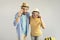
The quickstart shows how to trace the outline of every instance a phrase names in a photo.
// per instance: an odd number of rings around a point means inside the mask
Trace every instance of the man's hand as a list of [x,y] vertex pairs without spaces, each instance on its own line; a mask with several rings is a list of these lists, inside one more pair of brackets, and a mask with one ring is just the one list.
[[27,35],[23,35],[22,38],[22,40],[26,40]]
[[21,9],[18,13],[18,17],[16,18],[16,22],[19,22],[20,20],[20,16],[22,15],[23,11],[23,9]]
[[16,17],[16,22],[19,22],[20,21],[20,17],[18,17],[17,19]]
[[22,14],[23,13],[23,9],[21,9],[18,13],[19,18]]

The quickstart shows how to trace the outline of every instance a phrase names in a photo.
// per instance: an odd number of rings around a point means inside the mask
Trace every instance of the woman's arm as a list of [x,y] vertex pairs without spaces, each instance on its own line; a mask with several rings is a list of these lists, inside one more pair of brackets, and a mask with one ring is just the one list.
[[41,26],[44,30],[45,29],[45,25],[42,19],[41,20]]

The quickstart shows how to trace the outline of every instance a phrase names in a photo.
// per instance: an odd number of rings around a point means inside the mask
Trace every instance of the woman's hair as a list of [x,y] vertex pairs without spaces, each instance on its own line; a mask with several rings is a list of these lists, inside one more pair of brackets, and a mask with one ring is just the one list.
[[[37,11],[33,11],[32,13],[33,15],[33,12],[37,12],[39,14],[41,13]],[[39,16],[38,14],[38,18],[41,18],[40,14]]]

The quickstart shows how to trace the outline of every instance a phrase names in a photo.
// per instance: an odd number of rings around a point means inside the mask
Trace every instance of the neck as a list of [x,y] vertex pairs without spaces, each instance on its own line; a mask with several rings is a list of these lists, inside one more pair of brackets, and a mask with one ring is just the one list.
[[38,17],[35,17],[31,16],[35,19]]
[[24,11],[23,14],[24,15],[28,14],[26,13],[28,12],[25,13]]

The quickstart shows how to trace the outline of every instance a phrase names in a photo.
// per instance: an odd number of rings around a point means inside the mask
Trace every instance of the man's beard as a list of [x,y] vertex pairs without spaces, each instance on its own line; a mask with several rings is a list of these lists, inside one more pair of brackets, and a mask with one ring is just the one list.
[[23,12],[24,15],[28,13],[27,12]]

